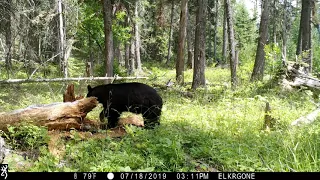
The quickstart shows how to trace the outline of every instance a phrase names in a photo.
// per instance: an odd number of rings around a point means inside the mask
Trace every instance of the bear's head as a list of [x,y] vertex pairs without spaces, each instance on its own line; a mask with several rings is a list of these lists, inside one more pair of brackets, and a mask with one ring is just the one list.
[[89,85],[87,86],[88,94],[87,92],[87,97],[89,97],[93,96],[93,88]]

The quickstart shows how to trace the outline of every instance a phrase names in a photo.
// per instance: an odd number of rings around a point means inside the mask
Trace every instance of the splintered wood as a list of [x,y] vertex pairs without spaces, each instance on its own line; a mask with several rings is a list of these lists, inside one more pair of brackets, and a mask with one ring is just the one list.
[[74,90],[74,86],[73,84],[69,84],[67,87],[67,88],[64,94],[63,95],[63,102],[71,102],[84,98],[83,96],[80,96],[82,95],[76,97],[75,94]]
[[[0,114],[0,130],[7,131],[7,125],[17,125],[18,123],[25,122],[31,123],[40,126],[46,126],[50,129],[54,129],[67,130],[73,128],[77,129],[81,129],[86,121],[83,119],[86,117],[87,113],[97,106],[98,102],[95,97],[85,98],[72,102],[61,102],[44,105],[36,105],[30,106],[26,108],[17,110],[11,112]],[[90,120],[89,126],[93,124]]]

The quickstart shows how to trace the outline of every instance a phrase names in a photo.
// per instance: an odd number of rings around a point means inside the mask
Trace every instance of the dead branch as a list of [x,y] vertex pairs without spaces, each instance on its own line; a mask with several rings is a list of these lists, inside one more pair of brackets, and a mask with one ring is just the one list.
[[38,82],[36,83],[47,82],[58,82],[77,81],[93,81],[112,80],[120,80],[127,79],[125,80],[142,79],[148,79],[148,77],[121,77],[115,76],[117,77],[88,77],[70,78],[62,78],[44,79],[14,79],[2,80],[1,79],[0,84],[16,84],[27,83],[31,83]]
[[310,113],[305,116],[303,116],[297,119],[290,124],[293,126],[299,126],[303,124],[309,124],[315,121],[319,114],[320,110],[320,108],[317,108],[317,109]]

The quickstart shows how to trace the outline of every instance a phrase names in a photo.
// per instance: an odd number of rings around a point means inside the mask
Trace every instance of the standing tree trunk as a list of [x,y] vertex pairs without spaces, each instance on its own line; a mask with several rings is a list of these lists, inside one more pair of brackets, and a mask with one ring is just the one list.
[[311,72],[312,68],[311,49],[311,17],[312,1],[314,0],[303,0],[302,2],[302,6],[301,15],[298,41],[297,50],[297,55],[299,55],[303,52],[302,57],[303,62],[307,63],[310,66],[304,68],[305,73],[307,73]]
[[11,26],[11,22],[12,4],[12,0],[6,0],[5,3],[5,9],[7,9],[8,10],[4,12],[4,24],[5,34],[6,50],[5,61],[7,73],[9,78],[11,70],[12,70],[12,64],[11,60],[12,56],[12,35],[11,30],[12,30]]
[[287,30],[287,0],[284,0],[283,17],[283,21],[282,38],[283,42],[282,43],[282,56],[283,62],[286,62],[287,52],[287,32],[286,34]]
[[[296,50],[296,54],[297,56],[301,54],[302,44],[301,32],[301,28],[299,28],[298,35],[297,46]],[[301,20],[300,23],[301,25]]]
[[183,84],[184,82],[184,56],[186,32],[187,20],[187,4],[188,0],[182,0],[181,3],[181,10],[179,28],[179,38],[178,43],[179,41],[178,48],[177,58],[176,65],[176,79],[179,84]]
[[215,13],[211,10],[215,8],[210,6],[213,6],[214,6],[214,4],[212,5],[212,2],[214,3],[214,1],[208,1],[207,12],[207,19],[208,23],[207,30],[207,34],[208,34],[206,39],[208,47],[206,53],[208,58],[207,62],[208,66],[211,66],[212,62],[212,52],[211,54],[212,46],[212,38],[214,34],[214,32],[211,28],[211,27],[214,23],[214,15],[211,14]]
[[[66,79],[68,77],[68,73],[67,60],[65,58],[65,36],[63,16],[62,5],[62,0],[58,0],[58,6],[59,24],[59,42],[60,58],[60,62],[63,74],[63,75]],[[40,50],[39,51],[40,53]]]
[[[130,51],[129,62],[129,75],[133,75],[135,71],[135,42],[133,37],[131,37]],[[132,35],[134,32],[134,30],[132,30]]]
[[237,85],[237,73],[236,75],[237,68],[237,64],[236,49],[235,51],[236,45],[234,37],[233,20],[232,10],[230,0],[225,0],[225,9],[227,17],[228,35],[230,54],[230,61],[231,79],[231,83],[233,90]]
[[173,24],[174,8],[174,0],[171,0],[171,11],[170,30],[169,35],[168,48],[168,52],[166,64],[168,65],[171,57],[171,43],[173,31]]
[[[102,0],[103,4],[103,11],[104,25],[105,43],[105,58],[106,74],[108,77],[112,77],[113,75],[113,43],[112,24],[112,5],[111,0]],[[110,81],[106,81],[107,84]]]
[[192,36],[193,29],[191,23],[190,17],[190,13],[187,14],[188,19],[187,26],[187,45],[188,53],[187,64],[187,68],[192,69],[193,69],[194,65],[193,49],[192,40],[193,34]]
[[130,46],[129,42],[126,42],[125,45],[125,66],[127,73],[128,75],[129,73],[130,64],[129,66],[130,53]]
[[92,48],[93,47],[92,43],[93,45],[92,40],[91,33],[87,33],[89,34],[89,59],[88,64],[90,64],[89,67],[89,74],[90,76],[94,76],[93,74],[94,66],[93,68],[94,64],[94,57],[93,53],[94,55]]
[[214,50],[214,59],[216,62],[217,58],[216,54],[217,50],[217,32],[218,16],[218,5],[219,1],[217,0],[215,2],[215,9],[214,24],[214,48],[213,46]]
[[196,89],[200,86],[205,86],[205,43],[206,35],[205,37],[206,27],[206,17],[208,0],[198,0],[197,2],[198,8],[197,6],[196,21],[195,39],[194,52],[194,67],[193,76],[192,89]]
[[[128,76],[130,73],[130,66],[129,62],[130,58],[130,41],[129,39],[126,43],[125,41],[125,67],[127,71]],[[129,27],[129,15],[127,15],[126,20],[126,27]],[[128,7],[127,10],[128,11],[129,11]]]
[[123,61],[121,53],[121,45],[119,41],[118,40],[115,44],[114,42],[114,59],[116,59],[118,61],[119,65],[123,66]]
[[259,32],[259,37],[256,55],[254,67],[251,78],[251,81],[259,80],[263,80],[265,61],[265,54],[264,47],[267,41],[268,32],[269,14],[269,1],[267,0],[265,0],[263,4],[263,8],[261,18]]
[[222,54],[222,62],[216,62],[219,63],[225,64],[227,59],[227,52],[228,46],[227,48],[228,40],[228,36],[227,38],[228,32],[227,21],[227,17],[226,8],[224,11],[223,26],[223,39]]
[[136,66],[138,72],[141,72],[142,71],[140,55],[140,40],[139,25],[138,21],[139,17],[138,12],[138,1],[136,1],[135,4],[135,21],[134,25],[135,37],[135,54],[136,64],[137,68]]
[[272,32],[273,40],[273,44],[276,44],[277,42],[277,21],[276,17],[278,17],[277,11],[276,8],[277,4],[277,0],[273,0],[273,4],[271,9],[272,13],[271,17],[273,17],[271,22],[272,26]]

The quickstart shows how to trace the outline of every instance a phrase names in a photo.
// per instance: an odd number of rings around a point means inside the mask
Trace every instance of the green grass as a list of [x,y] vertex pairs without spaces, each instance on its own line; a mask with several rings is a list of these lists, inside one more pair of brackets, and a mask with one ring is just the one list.
[[[283,91],[278,87],[273,87],[266,83],[247,83],[250,76],[250,69],[243,68],[240,72],[240,86],[233,92],[230,87],[229,69],[216,69],[209,67],[206,71],[206,78],[211,85],[194,91],[194,98],[188,98],[182,95],[180,91],[186,91],[191,88],[192,76],[192,70],[186,70],[185,75],[186,86],[179,86],[175,85],[170,89],[158,91],[164,100],[163,112],[161,119],[161,125],[153,130],[146,130],[135,127],[128,127],[131,133],[121,139],[112,139],[108,138],[101,140],[88,139],[83,141],[76,138],[66,141],[66,155],[60,159],[50,154],[45,146],[41,148],[39,157],[26,171],[196,171],[200,169],[207,171],[213,168],[223,171],[320,171],[320,123],[316,122],[306,126],[295,128],[288,126],[292,121],[312,111],[315,107],[312,102],[312,98],[307,91],[295,91],[291,92]],[[62,95],[67,84],[53,83],[35,83],[33,84],[9,85],[1,85],[0,94],[0,111],[9,111],[26,107],[33,104],[45,104],[62,101]],[[163,84],[170,79],[175,80],[175,68],[170,69],[159,66],[159,68],[148,68],[150,80],[139,82]],[[262,130],[264,119],[264,110],[266,101],[270,103],[272,110],[271,115],[279,121],[276,127],[271,131]],[[74,82],[76,94],[86,95],[86,84],[96,84],[91,82]],[[89,118],[97,119],[102,106],[100,105],[88,114]],[[40,133],[36,133],[37,139]],[[14,163],[8,165],[14,167]]]

